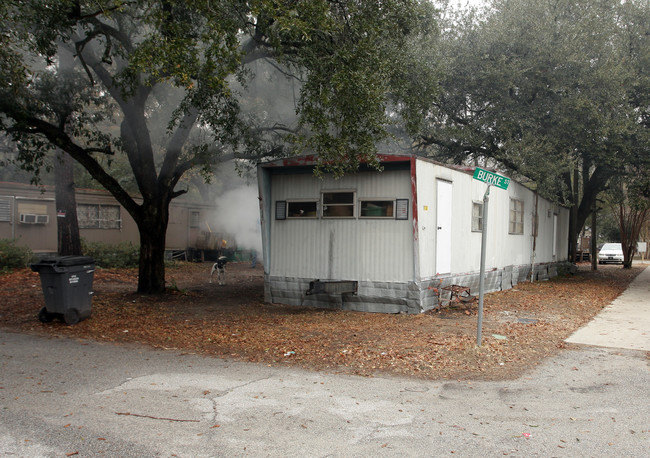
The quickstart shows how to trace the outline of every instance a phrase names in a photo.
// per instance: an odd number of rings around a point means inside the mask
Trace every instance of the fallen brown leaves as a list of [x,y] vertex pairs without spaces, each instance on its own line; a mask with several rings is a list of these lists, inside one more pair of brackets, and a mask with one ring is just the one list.
[[538,283],[520,283],[515,289],[486,295],[482,347],[476,347],[476,303],[467,308],[451,308],[419,315],[388,315],[305,308],[262,303],[263,272],[244,263],[228,265],[228,285],[208,284],[209,264],[184,263],[167,271],[168,282],[178,288],[163,296],[134,295],[137,279],[134,270],[96,270],[91,318],[71,327],[59,322],[41,324],[35,316],[44,303],[38,275],[26,269],[0,276],[0,327],[16,331],[116,342],[134,342],[160,348],[274,365],[294,365],[309,369],[364,375],[382,374],[431,378],[478,379],[499,379],[516,377],[564,347],[563,340],[589,320],[623,291],[640,270],[607,266],[593,272],[582,266],[578,274]]

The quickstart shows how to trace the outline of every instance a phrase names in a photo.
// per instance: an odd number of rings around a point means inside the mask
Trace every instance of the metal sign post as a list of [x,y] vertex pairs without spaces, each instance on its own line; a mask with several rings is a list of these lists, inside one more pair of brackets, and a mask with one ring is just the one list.
[[483,198],[483,210],[482,233],[481,247],[480,268],[479,291],[478,316],[477,333],[477,345],[481,347],[482,335],[483,307],[484,299],[485,275],[486,242],[487,236],[487,231],[488,209],[490,185],[488,184],[486,191]]
[[490,186],[493,185],[505,190],[507,189],[510,182],[509,178],[476,167],[473,178],[486,183],[488,185],[483,198],[483,212],[481,250],[479,289],[478,319],[477,330],[477,345],[481,347],[482,335],[483,307],[484,300],[485,276],[486,241],[487,237],[488,207]]

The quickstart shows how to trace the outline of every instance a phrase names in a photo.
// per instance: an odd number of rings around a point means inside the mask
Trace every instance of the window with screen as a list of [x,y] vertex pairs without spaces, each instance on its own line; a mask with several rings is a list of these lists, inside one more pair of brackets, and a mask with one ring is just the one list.
[[0,198],[0,221],[6,222],[10,222],[11,220],[11,203],[10,199]]
[[349,218],[354,217],[354,206],[355,193],[348,191],[331,191],[322,193],[323,217],[328,218]]
[[193,228],[198,228],[200,225],[200,212],[198,211],[192,211],[190,214],[190,227]]
[[479,202],[473,202],[472,209],[472,231],[477,232],[481,232],[483,228],[483,203]]
[[79,204],[77,205],[77,213],[79,228],[117,229],[121,229],[120,209],[119,205],[80,204]]
[[514,199],[510,199],[509,224],[509,233],[514,234],[523,234],[524,222],[524,218],[523,201],[518,200]]

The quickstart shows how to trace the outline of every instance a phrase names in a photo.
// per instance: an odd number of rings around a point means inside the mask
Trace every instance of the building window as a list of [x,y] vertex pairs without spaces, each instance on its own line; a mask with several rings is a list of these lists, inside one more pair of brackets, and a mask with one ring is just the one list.
[[514,234],[523,234],[524,220],[523,201],[518,200],[514,199],[510,199],[509,224],[509,233]]
[[91,228],[106,229],[121,229],[120,209],[119,205],[80,204],[79,204],[77,205],[77,214],[79,227],[83,229]]
[[5,222],[10,222],[11,220],[11,201],[8,199],[0,198],[0,221]]
[[198,228],[200,225],[200,212],[198,211],[191,211],[190,214],[190,228]]
[[346,191],[337,191],[333,192],[322,192],[323,212],[323,217],[341,218],[350,217],[354,217],[354,192]]
[[394,200],[362,200],[360,203],[360,218],[394,218]]
[[317,201],[287,201],[287,218],[317,218]]
[[472,231],[477,232],[481,232],[483,229],[483,203],[477,202],[473,202],[472,209]]

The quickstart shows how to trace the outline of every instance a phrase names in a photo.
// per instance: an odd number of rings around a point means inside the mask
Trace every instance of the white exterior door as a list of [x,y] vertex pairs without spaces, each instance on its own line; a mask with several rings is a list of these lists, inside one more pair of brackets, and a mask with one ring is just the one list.
[[437,189],[436,222],[437,226],[436,239],[436,274],[443,274],[451,272],[451,248],[452,234],[451,230],[452,212],[452,183],[445,181],[437,180]]

